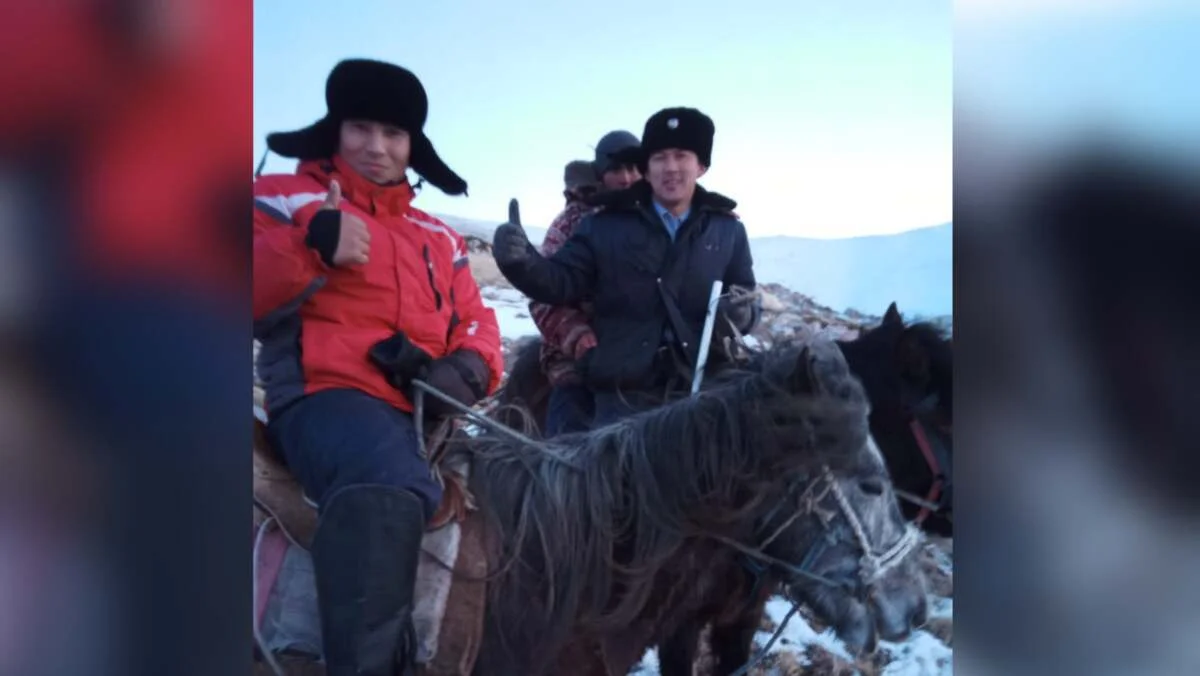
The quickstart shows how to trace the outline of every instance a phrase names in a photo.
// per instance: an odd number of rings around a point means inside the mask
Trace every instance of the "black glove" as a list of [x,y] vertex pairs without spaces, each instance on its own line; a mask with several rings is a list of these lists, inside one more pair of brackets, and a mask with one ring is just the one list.
[[415,378],[419,378],[429,364],[433,361],[430,355],[412,343],[403,332],[398,332],[391,337],[375,343],[369,350],[368,357],[384,374],[391,385],[402,392],[412,400],[411,381]]
[[[487,385],[490,378],[490,371],[482,357],[470,350],[459,350],[449,355],[432,361],[426,368],[422,379],[431,386],[468,407],[472,406],[485,397]],[[425,393],[424,404],[426,415],[430,417],[442,417],[460,413],[460,411],[438,398]]]
[[537,253],[527,236],[520,222],[519,208],[516,198],[510,201],[509,220],[497,228],[494,234],[492,249],[493,256],[498,266],[503,267],[518,265],[532,259]]
[[[439,359],[434,359],[426,352],[412,343],[403,332],[398,332],[391,337],[374,344],[368,354],[369,358],[384,374],[391,385],[399,390],[411,401],[415,401],[416,395],[411,381],[418,379],[467,406],[472,406],[485,397],[490,371],[482,357],[472,351],[460,350]],[[436,397],[425,393],[424,398],[425,417],[441,417],[460,412]]]

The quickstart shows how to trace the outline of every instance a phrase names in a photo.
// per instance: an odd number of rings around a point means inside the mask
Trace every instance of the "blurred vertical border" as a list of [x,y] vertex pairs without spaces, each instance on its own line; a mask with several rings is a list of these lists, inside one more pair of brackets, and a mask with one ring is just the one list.
[[1197,674],[1200,664],[1200,404],[1200,90],[1190,64],[1200,63],[1200,6],[1181,2],[968,1],[955,4],[955,284],[958,439],[955,668],[962,674]]
[[0,283],[0,417],[5,463],[0,473],[0,589],[6,589],[0,609],[0,674],[199,675],[250,673],[250,630],[250,353],[249,265],[252,152],[252,3],[239,0],[83,0],[76,2],[15,2],[0,23],[0,92]]

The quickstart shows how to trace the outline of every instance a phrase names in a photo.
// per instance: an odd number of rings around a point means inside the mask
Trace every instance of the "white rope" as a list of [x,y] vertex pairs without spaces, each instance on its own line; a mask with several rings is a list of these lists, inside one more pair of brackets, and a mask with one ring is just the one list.
[[848,500],[833,476],[827,466],[824,471],[834,495],[863,551],[860,573],[864,582],[869,585],[893,568],[917,545],[919,531],[910,524],[906,524],[904,534],[888,550],[877,556],[871,543],[867,536],[860,520],[851,507]]

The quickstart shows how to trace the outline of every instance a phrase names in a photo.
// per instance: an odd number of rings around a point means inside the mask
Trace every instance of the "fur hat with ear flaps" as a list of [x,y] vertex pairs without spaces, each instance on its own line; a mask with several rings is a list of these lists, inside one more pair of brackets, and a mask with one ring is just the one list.
[[715,126],[711,118],[695,108],[681,107],[673,107],[658,111],[647,120],[641,142],[640,170],[645,174],[650,155],[663,150],[674,148],[693,151],[702,165],[708,168],[711,164]]
[[330,158],[336,152],[342,121],[349,119],[362,119],[393,125],[407,131],[411,138],[410,167],[426,181],[449,195],[466,194],[467,184],[442,161],[423,131],[428,112],[427,94],[419,80],[411,71],[389,63],[367,59],[348,59],[336,64],[326,82],[327,115],[312,125],[296,131],[271,133],[267,137],[267,147],[278,155],[301,160]]

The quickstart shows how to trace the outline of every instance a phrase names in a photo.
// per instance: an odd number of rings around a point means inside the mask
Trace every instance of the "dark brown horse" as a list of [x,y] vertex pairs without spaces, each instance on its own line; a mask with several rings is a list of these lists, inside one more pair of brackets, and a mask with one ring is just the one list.
[[862,383],[871,402],[871,432],[886,460],[895,485],[903,493],[934,504],[935,509],[910,500],[902,500],[902,512],[925,531],[939,536],[952,537],[952,457],[953,385],[952,342],[937,325],[921,322],[906,325],[892,302],[879,325],[864,332],[855,340],[837,342],[852,371]]
[[472,460],[471,486],[487,525],[491,571],[485,633],[475,672],[480,675],[626,674],[650,646],[666,641],[680,624],[700,615],[715,596],[728,596],[720,572],[754,560],[838,631],[851,650],[870,648],[877,636],[899,641],[925,619],[925,582],[911,555],[917,536],[900,515],[884,461],[868,435],[866,396],[838,350],[828,344],[804,348],[780,347],[758,355],[755,371],[728,371],[711,377],[703,392],[600,429],[532,444],[489,431],[462,445]]
[[[909,500],[899,502],[906,517],[932,533],[951,537],[950,496],[952,397],[952,357],[950,341],[931,323],[905,325],[894,303],[889,306],[880,325],[861,334],[856,340],[836,342],[853,372],[862,383],[872,402],[870,424],[873,439],[880,445],[897,489],[920,494],[918,499],[938,505],[936,510]],[[749,561],[727,566],[712,573],[726,580],[727,594],[713,594],[707,607],[681,624],[658,646],[662,676],[691,676],[701,633],[705,624],[711,624],[709,645],[713,660],[712,676],[729,675],[749,660],[753,637],[760,625],[769,593],[778,583],[778,576]],[[817,591],[811,604],[832,606],[823,612],[837,616],[842,601]],[[759,592],[746,595],[745,588]],[[839,633],[853,631],[844,627]]]
[[[901,495],[917,497],[920,502],[902,499],[902,513],[929,533],[952,538],[952,342],[938,326],[928,323],[905,324],[894,302],[887,309],[880,324],[861,333],[854,341],[836,341],[854,375],[862,382],[871,404],[870,431],[886,460],[892,480]],[[506,383],[497,395],[497,419],[513,428],[524,428],[532,422],[535,431],[544,426],[550,385],[541,370],[538,357],[542,342],[532,337],[519,346]],[[935,503],[936,510],[923,503]],[[753,362],[745,368],[756,369]]]
[[[889,306],[880,325],[861,334],[856,340],[836,342],[851,370],[864,387],[871,403],[870,429],[887,462],[889,473],[898,491],[924,504],[902,499],[900,505],[905,516],[935,535],[953,536],[950,518],[952,429],[952,351],[950,342],[936,326],[924,322],[905,325],[894,303]],[[722,588],[708,590],[703,607],[694,617],[682,618],[674,631],[668,631],[660,645],[659,657],[663,676],[690,674],[701,629],[711,622],[710,646],[715,662],[714,674],[729,674],[746,662],[768,598],[779,580],[751,561],[747,559],[725,567],[711,566],[711,578]],[[538,367],[539,341],[533,340],[520,349],[499,402],[530,409],[534,422],[543,421],[549,385]],[[761,355],[753,355],[743,368],[761,370]],[[510,423],[518,422],[523,413],[508,413]],[[862,641],[872,642],[875,637],[859,637]],[[822,596],[820,603],[832,602]]]

